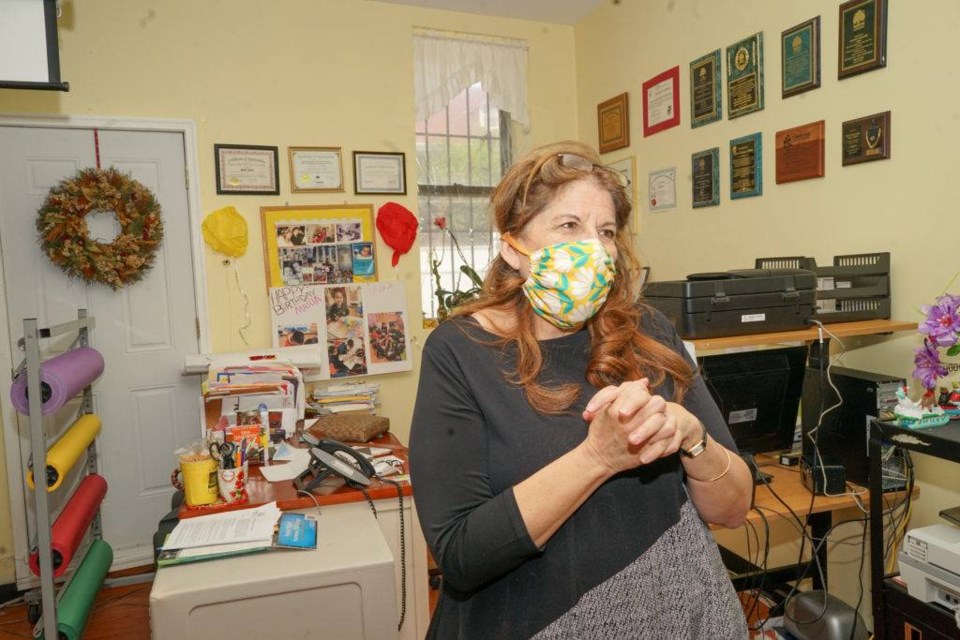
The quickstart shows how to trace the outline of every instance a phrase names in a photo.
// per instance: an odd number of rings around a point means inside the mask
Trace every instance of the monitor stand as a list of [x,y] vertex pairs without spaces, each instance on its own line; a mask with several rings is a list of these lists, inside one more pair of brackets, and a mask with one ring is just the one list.
[[753,454],[744,452],[741,452],[740,456],[745,462],[752,475],[754,485],[758,485],[770,483],[774,479],[772,475],[760,471]]

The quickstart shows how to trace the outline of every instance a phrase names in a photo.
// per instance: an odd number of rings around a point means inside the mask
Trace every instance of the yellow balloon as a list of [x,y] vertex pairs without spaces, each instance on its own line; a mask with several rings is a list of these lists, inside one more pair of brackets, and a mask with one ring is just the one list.
[[213,212],[206,217],[202,224],[202,230],[205,240],[214,250],[232,257],[239,257],[245,253],[248,245],[248,232],[246,220],[239,214],[233,206],[227,206]]

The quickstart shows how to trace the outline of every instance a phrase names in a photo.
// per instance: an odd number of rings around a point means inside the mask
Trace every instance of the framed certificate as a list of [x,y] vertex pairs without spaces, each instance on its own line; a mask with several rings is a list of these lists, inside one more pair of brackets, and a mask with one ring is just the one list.
[[820,17],[818,16],[782,32],[781,38],[782,84],[782,97],[787,98],[820,87]]
[[222,144],[215,144],[216,188],[217,194],[241,195],[279,195],[278,146],[265,146]]
[[697,208],[719,205],[719,147],[692,154],[692,207]]
[[679,96],[679,65],[662,73],[643,83],[643,135],[647,137],[659,132],[679,125],[680,119]]
[[763,33],[759,32],[726,48],[727,66],[727,75],[728,117],[731,119],[764,109],[763,58]]
[[636,156],[630,156],[620,160],[609,163],[607,167],[623,175],[627,182],[626,190],[633,206],[630,224],[631,228],[634,232],[638,232],[639,218],[639,203],[637,199],[637,185],[635,177],[636,171]]
[[629,130],[628,97],[627,93],[623,93],[599,104],[597,108],[598,114],[598,122],[599,152],[602,154],[622,148],[628,147],[630,143]]
[[851,0],[840,5],[839,10],[838,59],[838,78],[842,79],[861,73],[886,66],[886,0]]
[[775,150],[776,156],[776,183],[778,184],[825,176],[825,121],[819,121],[776,132]]
[[721,53],[719,49],[705,55],[690,63],[690,91],[691,129],[722,119],[722,93],[721,84]]
[[648,178],[649,207],[650,211],[659,211],[676,208],[676,177],[677,171],[676,166],[664,169],[650,172]]
[[341,149],[337,147],[288,147],[288,154],[291,188],[291,192],[344,192],[342,172],[342,162]]
[[762,195],[762,134],[759,132],[739,138],[730,141],[730,198],[735,199],[753,197]]
[[405,165],[405,155],[401,152],[377,152],[355,151],[353,155],[354,165],[354,189],[356,194],[406,194]]

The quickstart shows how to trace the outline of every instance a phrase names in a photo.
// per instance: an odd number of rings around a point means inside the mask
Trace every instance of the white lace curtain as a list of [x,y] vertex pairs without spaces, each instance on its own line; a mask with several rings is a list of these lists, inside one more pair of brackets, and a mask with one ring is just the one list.
[[421,122],[444,108],[455,97],[474,83],[480,82],[482,88],[488,95],[491,106],[510,113],[511,118],[529,128],[527,100],[527,46],[524,41],[430,30],[418,29],[414,31],[415,98],[416,119]]

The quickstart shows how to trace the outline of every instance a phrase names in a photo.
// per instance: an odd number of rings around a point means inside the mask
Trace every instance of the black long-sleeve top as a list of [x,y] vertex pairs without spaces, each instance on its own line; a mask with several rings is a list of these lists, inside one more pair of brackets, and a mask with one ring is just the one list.
[[[582,417],[582,411],[597,389],[584,380],[590,345],[589,332],[582,331],[539,343],[545,358],[541,382],[574,382],[582,386],[581,398],[566,416],[544,416],[531,409],[521,389],[506,380],[503,372],[515,369],[513,350],[492,345],[495,338],[471,318],[458,318],[442,323],[426,340],[410,441],[411,474],[422,528],[443,576],[443,590],[427,637],[452,638],[529,638],[573,607],[582,595],[629,565],[680,520],[680,509],[687,501],[680,459],[675,455],[612,477],[597,489],[540,550],[526,531],[512,487],[581,443],[589,427]],[[729,431],[699,375],[685,397],[684,406],[701,420],[715,440],[735,451]],[[665,317],[654,311],[643,322],[643,330],[686,356],[682,342]],[[652,392],[673,399],[672,379]]]

